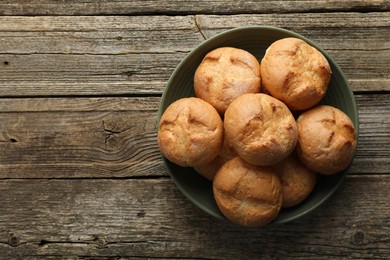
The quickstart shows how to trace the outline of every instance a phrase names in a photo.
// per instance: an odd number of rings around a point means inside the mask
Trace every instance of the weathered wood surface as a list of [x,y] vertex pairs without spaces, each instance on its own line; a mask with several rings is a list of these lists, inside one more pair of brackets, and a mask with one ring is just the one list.
[[[134,98],[117,97],[119,98],[63,98],[49,99],[45,98],[15,99],[8,98],[0,100],[0,119],[2,126],[0,133],[0,178],[81,178],[155,176],[164,176],[165,173],[157,143],[156,135],[157,129],[156,125],[157,113],[160,98],[156,97]],[[350,174],[362,174],[375,173],[390,174],[390,137],[389,133],[390,119],[390,95],[386,94],[356,95],[360,119],[360,137],[356,155]]]
[[369,91],[390,90],[388,67],[390,56],[390,17],[387,12],[381,13],[321,13],[214,16],[201,15],[181,16],[86,16],[79,17],[65,16],[30,17],[8,16],[0,17],[0,78],[1,82],[0,97],[21,96],[101,95],[161,94],[170,75],[185,55],[204,40],[224,30],[245,25],[273,25],[293,30],[315,41],[331,55],[344,71],[353,89],[357,91]]
[[0,227],[0,250],[3,256],[99,256],[123,258],[128,257],[149,257],[223,259],[282,259],[295,257],[306,259],[350,258],[355,259],[387,259],[390,254],[390,220],[388,199],[390,195],[390,176],[373,176],[348,177],[338,192],[319,208],[303,218],[287,224],[254,229],[242,228],[207,216],[183,197],[169,178],[141,180],[28,180],[0,180]]
[[385,11],[390,9],[390,5],[388,1],[384,0],[365,0],[343,1],[332,0],[310,1],[299,0],[295,1],[280,1],[265,0],[260,2],[251,0],[245,1],[215,0],[211,2],[207,1],[185,0],[169,0],[165,1],[153,0],[130,0],[98,1],[88,0],[84,1],[74,0],[61,1],[51,0],[33,0],[28,2],[21,0],[7,0],[0,3],[0,15],[100,15],[121,14],[125,15],[138,14],[172,14],[195,13],[205,13],[209,14],[220,13],[230,14],[241,13],[260,13],[299,12],[338,11],[342,10],[359,11]]
[[90,99],[86,98],[44,99],[6,99],[0,100],[0,119],[2,126],[0,133],[0,178],[61,178],[84,177],[115,177],[161,175],[162,163],[158,148],[156,136],[156,127],[157,111],[159,98],[104,98]]
[[[357,1],[237,1],[217,0],[213,1],[173,0],[163,1],[117,0],[107,1],[7,0],[0,2],[0,259],[126,259],[130,258],[231,259],[388,259],[390,252],[390,117],[390,83],[388,66],[390,59],[390,4],[388,0]],[[247,229],[214,219],[190,203],[175,186],[163,165],[156,141],[156,118],[161,94],[169,77],[182,58],[201,42],[227,29],[249,25],[271,25],[293,30],[315,41],[333,57],[346,74],[356,95],[360,121],[360,137],[355,159],[340,190],[324,204],[310,214],[292,223],[255,229]]]

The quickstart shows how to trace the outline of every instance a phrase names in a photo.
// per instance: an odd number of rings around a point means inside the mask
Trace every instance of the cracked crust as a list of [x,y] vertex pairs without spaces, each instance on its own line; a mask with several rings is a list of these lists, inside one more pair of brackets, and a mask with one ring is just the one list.
[[305,110],[317,104],[324,96],[332,74],[330,66],[328,62],[322,53],[302,40],[295,38],[285,38],[275,42],[268,48],[264,57],[261,62],[261,67],[262,83],[264,87],[271,95],[285,103],[291,110]]
[[237,97],[245,93],[256,93],[260,92],[261,85],[260,72],[260,65],[256,58],[250,53],[244,50],[230,47],[221,47],[210,52],[206,55],[197,69],[194,76],[194,87],[195,95],[213,105],[222,116],[229,104]]
[[287,107],[280,101],[268,95],[267,94],[245,94],[237,98],[227,109],[225,115],[224,124],[226,135],[232,145],[240,156],[248,162],[254,165],[265,166],[272,165],[286,158],[293,150],[297,141],[297,129],[295,119]]
[[210,104],[198,98],[182,98],[171,104],[165,111],[160,120],[160,124],[158,134],[158,141],[161,152],[167,159],[183,167],[191,167],[208,163],[214,159],[218,154],[221,148],[223,140],[223,123],[218,113]]
[[305,165],[316,172],[327,175],[334,174],[343,170],[349,165],[353,158],[357,146],[355,128],[349,117],[342,111],[334,107],[322,105],[311,109],[301,114],[297,121],[298,131],[298,138],[297,151],[300,158]]
[[258,227],[270,223],[278,214],[280,210],[282,201],[282,194],[280,182],[276,174],[271,167],[261,167],[250,165],[239,157],[235,157],[224,164],[217,173],[213,182],[213,191],[217,204],[221,211],[227,218],[236,223],[244,226],[253,227]]

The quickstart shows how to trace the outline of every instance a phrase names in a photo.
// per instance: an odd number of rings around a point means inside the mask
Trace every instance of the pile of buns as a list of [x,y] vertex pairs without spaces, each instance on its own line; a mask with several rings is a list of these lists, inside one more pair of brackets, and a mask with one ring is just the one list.
[[256,227],[269,223],[276,218],[282,208],[293,207],[305,200],[313,190],[317,180],[317,174],[332,175],[344,170],[351,163],[356,147],[356,133],[352,122],[347,115],[337,108],[326,105],[318,105],[319,101],[325,96],[332,73],[328,61],[320,51],[299,38],[285,38],[271,43],[260,63],[251,53],[242,49],[227,47],[218,48],[208,53],[199,65],[194,76],[194,91],[196,97],[178,99],[166,109],[160,120],[158,139],[160,150],[167,159],[184,167],[193,167],[203,176],[213,182],[213,194],[219,209],[230,220],[243,226]]

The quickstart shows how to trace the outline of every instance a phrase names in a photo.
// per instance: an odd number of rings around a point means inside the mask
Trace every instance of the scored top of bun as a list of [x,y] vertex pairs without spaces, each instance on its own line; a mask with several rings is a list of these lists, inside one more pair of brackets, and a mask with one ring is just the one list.
[[221,148],[223,140],[223,123],[217,111],[208,103],[198,98],[190,97],[192,98],[183,98],[176,101],[167,108],[161,117],[158,134],[158,141],[161,152],[167,159],[183,167],[191,167],[208,163],[212,161],[218,154]]
[[317,104],[324,96],[332,74],[330,66],[327,60],[323,54],[315,48],[299,38],[284,38],[271,44],[261,62],[261,69],[262,83],[264,87],[271,95],[285,103],[291,110],[305,110]]
[[234,100],[225,112],[224,124],[226,136],[239,155],[248,162],[255,165],[268,166],[276,163],[287,157],[293,150],[297,141],[297,129],[295,120],[292,114],[285,104],[278,100],[266,94],[259,93],[257,94],[244,94]]
[[212,104],[222,116],[229,104],[237,97],[245,93],[259,93],[261,88],[260,69],[260,65],[257,59],[250,53],[242,49],[227,47],[221,47],[210,52],[206,55],[197,69],[194,76],[194,90],[196,96]]
[[303,163],[309,168],[316,172],[327,175],[334,174],[345,169],[351,162],[356,149],[357,142],[356,137],[356,132],[353,124],[349,117],[342,111],[334,107],[326,105],[322,105],[311,109],[301,114],[297,120],[298,134],[297,153]]
[[223,214],[230,220],[241,225],[251,227],[258,227],[267,224],[277,217],[281,207],[282,201],[282,196],[281,185],[278,176],[272,167],[264,167],[254,166],[246,162],[239,157],[235,157],[224,164],[217,173],[213,182],[213,192],[218,206]]

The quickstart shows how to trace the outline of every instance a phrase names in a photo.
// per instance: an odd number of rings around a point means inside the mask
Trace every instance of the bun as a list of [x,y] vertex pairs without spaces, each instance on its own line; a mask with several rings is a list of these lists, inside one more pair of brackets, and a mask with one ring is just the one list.
[[311,46],[304,41],[297,38],[284,38],[271,44],[261,62],[261,67],[262,83],[264,87],[271,95],[285,103],[291,110],[305,110],[317,104],[324,96],[332,74],[330,66],[324,55],[315,48]]
[[196,166],[195,169],[198,173],[207,179],[211,181],[213,180],[215,175],[222,165],[229,160],[237,156],[237,153],[232,146],[228,141],[227,138],[224,138],[223,144],[221,149],[218,155],[214,160],[209,163],[202,165]]
[[297,129],[295,119],[285,104],[278,100],[265,94],[257,93],[259,94],[246,94],[242,95],[233,101],[226,111],[225,114],[224,124],[226,136],[241,158],[254,165],[265,166],[272,165],[287,157],[293,150],[297,141]]
[[208,163],[212,161],[218,154],[221,148],[223,140],[223,123],[217,111],[208,103],[198,98],[182,98],[171,104],[164,112],[160,120],[158,135],[158,141],[161,152],[167,159],[183,167],[191,167]]
[[298,132],[297,152],[302,162],[309,168],[316,172],[326,175],[334,174],[345,169],[351,163],[357,145],[355,128],[349,117],[342,111],[334,107],[325,105],[321,105],[307,111],[300,115],[297,120]]
[[194,89],[196,97],[198,97],[212,104],[222,116],[229,104],[237,97],[245,93],[259,93],[261,88],[260,69],[260,65],[257,59],[250,53],[244,50],[230,47],[221,47],[210,52],[206,55],[197,69],[194,76]]
[[249,164],[239,157],[235,157],[224,164],[217,173],[213,182],[213,190],[215,199],[220,210],[228,219],[238,224],[249,227],[258,227],[266,224],[272,221],[278,214],[280,210],[282,201],[282,194],[280,182],[275,172],[269,167],[257,167]]
[[295,153],[292,153],[289,157],[277,164],[275,167],[276,168],[281,182],[283,198],[282,207],[283,208],[295,206],[307,198],[314,188],[315,184],[316,184],[317,174],[313,171],[307,168],[299,159]]

